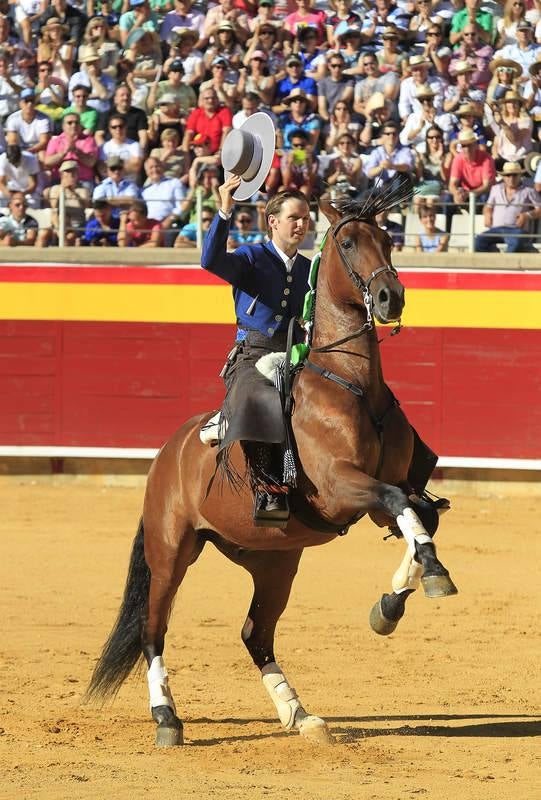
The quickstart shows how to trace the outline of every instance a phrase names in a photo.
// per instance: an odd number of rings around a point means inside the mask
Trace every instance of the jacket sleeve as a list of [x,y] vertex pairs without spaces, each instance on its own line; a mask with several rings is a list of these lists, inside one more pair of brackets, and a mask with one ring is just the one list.
[[249,248],[242,247],[232,253],[227,253],[227,242],[229,234],[230,220],[225,220],[217,213],[203,242],[201,266],[206,270],[220,277],[236,288],[246,290],[250,281],[252,263],[249,254]]

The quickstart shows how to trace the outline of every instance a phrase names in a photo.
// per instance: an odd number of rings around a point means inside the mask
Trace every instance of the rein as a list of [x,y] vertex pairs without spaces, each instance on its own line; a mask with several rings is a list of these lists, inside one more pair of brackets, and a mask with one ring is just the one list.
[[[361,276],[355,271],[346,257],[340,244],[337,238],[337,234],[342,227],[352,221],[358,221],[358,218],[353,215],[341,220],[335,227],[331,227],[331,234],[338,253],[348,276],[355,288],[362,293],[367,318],[365,323],[357,330],[347,336],[323,346],[311,348],[313,352],[323,353],[332,351],[336,347],[346,343],[361,336],[374,328],[372,311],[373,303],[373,298],[370,291],[370,285],[373,280],[383,272],[390,271],[397,277],[397,272],[392,265],[385,265],[373,271],[365,282]],[[397,333],[400,329],[400,320],[398,326],[395,330]]]

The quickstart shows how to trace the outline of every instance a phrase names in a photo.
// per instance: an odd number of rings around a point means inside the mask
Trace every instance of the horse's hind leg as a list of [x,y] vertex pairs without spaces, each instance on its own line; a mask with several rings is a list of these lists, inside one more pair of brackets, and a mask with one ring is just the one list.
[[[183,725],[176,713],[175,703],[169,685],[163,655],[167,625],[174,597],[185,575],[188,566],[195,561],[202,548],[193,530],[181,530],[177,519],[167,527],[162,519],[158,529],[148,525],[145,531],[154,530],[154,536],[148,535],[147,541],[149,542],[147,558],[151,572],[151,579],[147,611],[142,631],[142,649],[149,668],[147,674],[151,714],[157,724],[156,745],[160,747],[183,745]],[[175,530],[174,537],[165,535]]]
[[317,743],[331,743],[333,739],[324,720],[318,717],[308,714],[303,707],[294,688],[291,687],[282,671],[276,662],[274,652],[274,635],[277,622],[286,607],[302,551],[274,552],[250,551],[240,563],[251,573],[254,583],[254,592],[248,615],[243,627],[241,636],[255,664],[261,671],[263,683],[275,706],[283,727],[289,731],[295,730],[305,737]]

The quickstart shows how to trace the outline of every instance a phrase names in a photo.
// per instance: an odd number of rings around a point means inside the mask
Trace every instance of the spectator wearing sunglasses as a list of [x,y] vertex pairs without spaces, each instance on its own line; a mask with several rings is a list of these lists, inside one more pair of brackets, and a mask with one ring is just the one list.
[[534,35],[534,29],[530,22],[523,20],[517,24],[516,33],[516,42],[505,46],[495,53],[495,58],[511,59],[519,64],[522,67],[523,75],[520,82],[527,82],[529,68],[535,64],[541,51],[541,46],[535,42]]
[[479,39],[486,44],[492,44],[493,40],[493,15],[486,11],[481,10],[481,0],[464,0],[466,6],[461,10],[456,12],[453,16],[449,38],[452,45],[460,45],[464,39],[468,37],[472,25],[476,28]]
[[502,98],[507,90],[519,91],[520,79],[522,72],[522,67],[517,63],[508,59],[494,59],[489,65],[492,76],[486,92],[486,103],[491,106]]
[[38,225],[35,219],[26,213],[26,202],[23,192],[14,192],[11,197],[9,204],[9,213],[0,217],[0,246],[8,247],[21,246],[35,246],[38,236]]
[[320,80],[318,84],[318,109],[319,115],[325,122],[329,122],[331,109],[333,109],[338,101],[342,101],[349,104],[353,101],[354,89],[354,80],[350,77],[344,74],[345,63],[343,58],[339,53],[329,54],[327,61],[327,65],[329,72],[329,76]]
[[[174,243],[174,248],[192,248],[197,246],[197,223],[194,221],[186,224],[182,227]],[[206,238],[209,229],[215,215],[215,211],[211,206],[203,205],[202,208],[201,220],[202,238]]]
[[83,133],[88,134],[94,134],[97,128],[99,115],[96,109],[89,106],[87,102],[90,92],[87,86],[82,85],[78,85],[73,87],[72,102],[63,112],[63,117],[70,113],[76,113],[79,117]]
[[42,157],[51,136],[51,122],[47,116],[35,109],[35,94],[32,88],[24,88],[20,95],[19,110],[8,116],[5,127],[7,144],[18,144],[24,150]]
[[102,145],[99,150],[99,160],[98,168],[100,173],[103,177],[107,176],[106,160],[112,156],[116,156],[123,160],[126,178],[131,181],[137,183],[143,162],[143,152],[139,143],[127,137],[127,127],[125,118],[120,115],[112,115],[109,120],[109,130],[111,138]]
[[234,228],[229,231],[228,249],[233,250],[243,244],[255,244],[262,243],[265,239],[263,232],[258,229],[254,223],[254,219],[249,209],[241,208],[236,211],[234,218]]
[[82,129],[79,117],[76,113],[71,112],[63,117],[62,124],[62,132],[57,136],[52,137],[48,144],[43,160],[45,166],[50,169],[53,182],[58,181],[59,167],[67,160],[74,161],[78,168],[78,175],[81,182],[91,190],[94,184],[94,167],[97,160],[98,150],[94,137],[90,134],[85,134]]
[[489,66],[494,54],[492,46],[480,38],[480,33],[481,29],[474,23],[468,21],[461,33],[461,38],[460,43],[455,48],[449,66],[449,75],[454,76],[457,63],[466,61],[475,67],[475,71],[471,74],[472,85],[485,91],[491,78]]
[[118,219],[122,210],[131,206],[133,200],[139,197],[140,191],[137,185],[132,181],[125,177],[124,162],[118,155],[113,155],[106,159],[107,176],[94,189],[92,197],[92,201],[106,200],[111,208],[112,214],[114,218]]
[[390,180],[399,172],[413,172],[415,159],[412,150],[408,147],[399,145],[399,128],[397,123],[390,121],[383,126],[382,137],[383,144],[375,148],[369,155],[365,167],[368,177],[372,182],[377,178],[385,182]]

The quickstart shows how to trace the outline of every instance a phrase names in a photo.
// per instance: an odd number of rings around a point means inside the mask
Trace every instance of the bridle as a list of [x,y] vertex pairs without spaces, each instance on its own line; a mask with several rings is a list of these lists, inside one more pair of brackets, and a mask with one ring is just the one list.
[[[334,226],[330,228],[330,233],[347,275],[355,287],[362,295],[366,313],[366,321],[360,328],[344,338],[335,341],[327,345],[311,348],[313,352],[318,352],[322,353],[331,351],[336,347],[363,335],[374,328],[372,311],[373,305],[373,297],[370,291],[370,286],[373,280],[382,273],[388,271],[398,278],[397,270],[390,264],[382,266],[373,271],[366,281],[353,268],[346,256],[337,237],[338,233],[343,226],[353,221],[360,221],[359,217],[351,215],[342,219]],[[400,319],[393,332],[394,333],[400,331]]]

